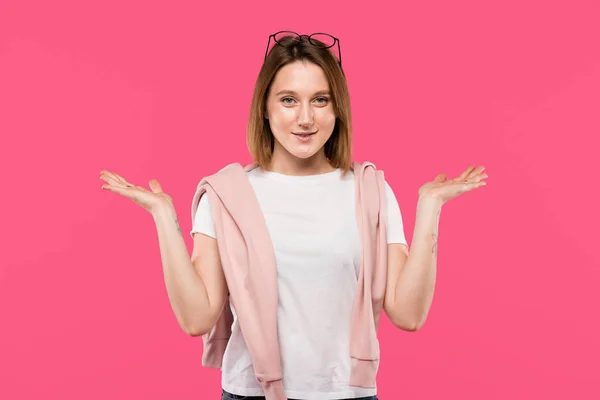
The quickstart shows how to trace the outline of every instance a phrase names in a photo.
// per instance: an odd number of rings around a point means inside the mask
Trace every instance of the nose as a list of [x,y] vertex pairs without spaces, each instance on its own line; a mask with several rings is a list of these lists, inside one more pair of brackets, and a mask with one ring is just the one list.
[[299,107],[298,124],[301,127],[309,127],[313,125],[313,115],[312,108],[309,106],[303,105]]

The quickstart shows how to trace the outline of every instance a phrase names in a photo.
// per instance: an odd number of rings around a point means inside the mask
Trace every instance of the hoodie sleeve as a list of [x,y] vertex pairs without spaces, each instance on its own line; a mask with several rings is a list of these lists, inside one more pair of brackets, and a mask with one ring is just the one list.
[[214,223],[212,218],[210,204],[208,200],[208,197],[205,193],[200,199],[196,213],[193,223],[191,234],[196,233],[201,233],[213,238],[216,238]]

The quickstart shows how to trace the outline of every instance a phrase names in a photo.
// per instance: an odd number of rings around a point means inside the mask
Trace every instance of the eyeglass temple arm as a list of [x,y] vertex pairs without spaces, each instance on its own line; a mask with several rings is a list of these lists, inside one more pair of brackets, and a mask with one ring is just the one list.
[[268,41],[267,48],[266,46],[265,58],[265,60],[268,54],[270,43],[270,41],[273,36],[274,35],[270,35]]

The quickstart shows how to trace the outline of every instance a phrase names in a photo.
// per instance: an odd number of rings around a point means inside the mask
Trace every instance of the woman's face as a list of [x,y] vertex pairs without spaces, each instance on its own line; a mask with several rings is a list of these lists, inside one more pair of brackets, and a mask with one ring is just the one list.
[[287,157],[291,156],[301,159],[307,159],[316,155],[324,154],[324,145],[332,134],[336,120],[327,79],[322,69],[313,63],[297,61],[286,65],[279,70],[272,83],[266,104],[266,113],[275,141],[273,157]]

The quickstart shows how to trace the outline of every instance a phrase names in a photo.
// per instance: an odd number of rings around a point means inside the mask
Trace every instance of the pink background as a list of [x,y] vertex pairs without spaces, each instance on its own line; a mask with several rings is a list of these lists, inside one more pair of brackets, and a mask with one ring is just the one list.
[[598,399],[599,324],[598,319],[600,260],[598,253],[598,136],[600,132],[600,10],[597,1],[523,2],[449,1],[351,4],[345,1],[260,3],[108,1],[2,1],[0,5],[0,161],[2,179],[0,293],[0,399],[218,399],[220,391],[220,372],[200,367],[202,339],[187,337],[178,326],[166,296],[155,228],[150,214],[126,199],[100,189],[99,170],[110,169],[141,185],[156,177],[173,199],[191,252],[191,200],[199,179],[231,162],[250,162],[244,137],[252,90],[270,33],[287,28],[304,33],[323,31],[339,36],[353,103],[356,161],[370,160],[385,171],[402,209],[407,237],[412,240],[418,186],[442,172],[455,176],[471,163],[487,166],[488,186],[450,201],[443,209],[440,225],[438,286],[429,319],[419,333],[399,332],[385,318],[381,327],[382,360],[379,378],[380,399]]

